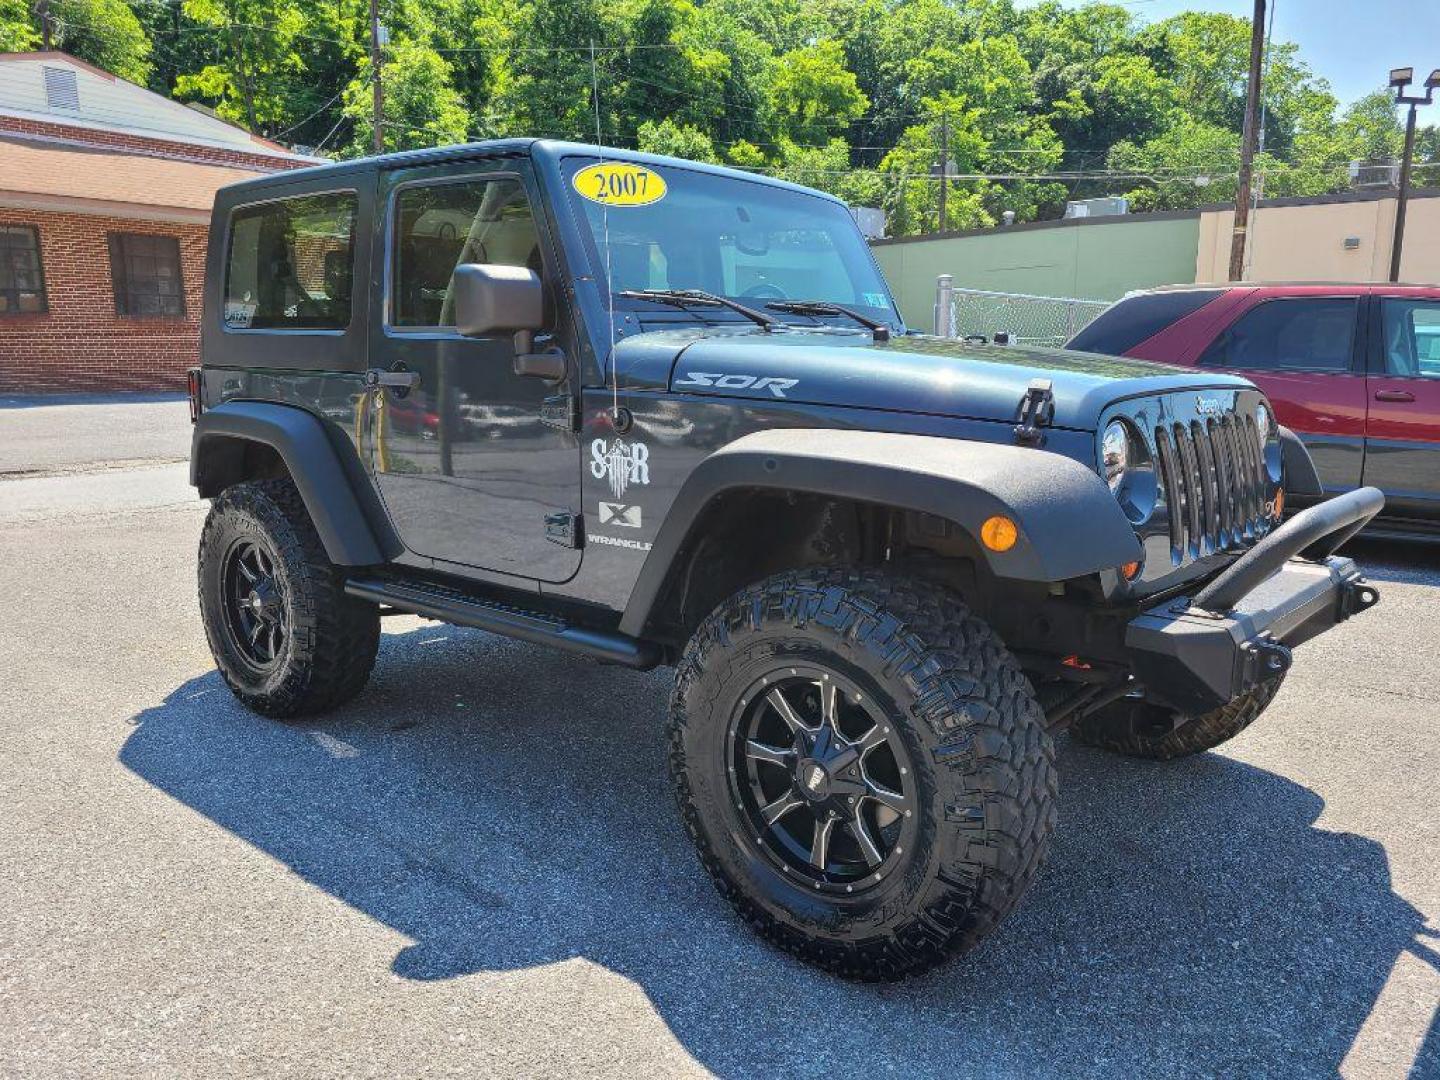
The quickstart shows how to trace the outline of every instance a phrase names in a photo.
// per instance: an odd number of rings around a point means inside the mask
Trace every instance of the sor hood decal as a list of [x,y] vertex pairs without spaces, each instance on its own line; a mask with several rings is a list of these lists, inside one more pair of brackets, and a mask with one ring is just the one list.
[[620,498],[631,485],[649,485],[648,468],[649,450],[643,442],[628,443],[618,438],[612,441],[598,439],[592,440],[590,470],[595,479],[607,479],[613,496]]
[[674,387],[697,388],[703,387],[727,390],[757,390],[766,389],[777,398],[786,398],[786,391],[799,384],[797,379],[736,374],[729,374],[694,372],[686,372],[681,379],[675,380]]

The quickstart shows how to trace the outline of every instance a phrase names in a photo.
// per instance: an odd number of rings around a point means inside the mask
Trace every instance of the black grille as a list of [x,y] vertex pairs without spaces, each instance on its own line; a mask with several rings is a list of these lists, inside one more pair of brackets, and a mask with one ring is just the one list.
[[1267,480],[1259,433],[1253,417],[1227,413],[1219,417],[1162,425],[1155,430],[1162,490],[1169,509],[1169,527],[1172,552],[1179,562],[1251,544],[1269,525],[1264,513]]

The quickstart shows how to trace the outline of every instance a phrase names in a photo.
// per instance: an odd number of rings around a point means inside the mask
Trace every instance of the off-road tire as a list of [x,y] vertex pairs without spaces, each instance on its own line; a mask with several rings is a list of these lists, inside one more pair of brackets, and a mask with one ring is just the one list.
[[[198,570],[200,607],[208,641],[219,672],[239,700],[253,711],[279,720],[322,713],[350,699],[364,687],[375,660],[380,635],[377,605],[345,595],[343,575],[331,564],[295,485],[287,478],[245,482],[230,487],[214,500],[201,535]],[[290,630],[271,671],[262,671],[251,664],[225,628],[223,564],[234,544],[259,541],[271,551]]]
[[1284,675],[1262,684],[1218,709],[1196,717],[1182,717],[1157,705],[1136,699],[1124,699],[1079,720],[1070,727],[1072,738],[1083,744],[1130,757],[1167,761],[1208,751],[1235,737],[1252,723],[1270,704],[1283,682]]
[[[1052,743],[1029,681],[995,634],[956,597],[931,585],[868,570],[813,569],[780,575],[744,589],[720,605],[694,633],[678,666],[669,727],[671,777],[684,825],[720,893],[768,941],[803,960],[846,977],[879,982],[922,972],[972,948],[1016,905],[1044,861],[1055,820],[1057,780]],[[815,660],[845,674],[853,685],[868,687],[884,716],[895,725],[914,770],[918,825],[896,871],[852,897],[816,894],[785,876],[753,846],[727,781],[725,738],[738,685],[773,658],[777,665]]]

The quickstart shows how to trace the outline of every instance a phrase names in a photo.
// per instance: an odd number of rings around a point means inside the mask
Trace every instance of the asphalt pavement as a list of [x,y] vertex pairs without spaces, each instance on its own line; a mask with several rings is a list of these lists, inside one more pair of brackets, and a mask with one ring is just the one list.
[[[663,773],[667,672],[637,674],[476,632],[405,618],[388,619],[374,680],[360,700],[323,719],[283,726],[244,712],[214,674],[195,607],[194,552],[204,512],[165,448],[188,444],[188,426],[172,402],[88,405],[0,407],[0,923],[0,1076],[731,1075],[1440,1077],[1440,551],[1389,544],[1356,548],[1382,592],[1381,606],[1298,650],[1295,670],[1267,715],[1221,751],[1170,764],[1134,763],[1060,741],[1061,821],[1050,861],[1021,907],[975,954],[932,975],[893,986],[855,986],[808,969],[757,941],[714,892],[681,832]],[[134,409],[168,407],[146,443],[127,435],[110,453],[66,454],[53,425],[132,432]]]

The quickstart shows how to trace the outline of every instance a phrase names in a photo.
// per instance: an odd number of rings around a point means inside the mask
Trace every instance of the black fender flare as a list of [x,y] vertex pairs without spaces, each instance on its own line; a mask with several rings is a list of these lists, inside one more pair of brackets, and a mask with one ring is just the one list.
[[1013,445],[969,442],[927,435],[829,429],[770,429],[741,437],[716,451],[691,472],[668,512],[635,585],[620,624],[622,632],[640,636],[663,592],[672,565],[688,546],[694,526],[712,500],[730,491],[749,489],[785,490],[850,499],[929,514],[948,520],[979,540],[981,525],[992,515],[1006,515],[1019,526],[1020,540],[1007,552],[984,551],[996,577],[1035,582],[1057,582],[1117,567],[1143,557],[1135,531],[1105,483],[1085,465],[1062,455]]
[[1302,440],[1295,432],[1285,426],[1278,426],[1278,436],[1280,440],[1285,479],[1284,484],[1286,494],[1317,499],[1324,497],[1324,489],[1314,462]]
[[385,549],[356,490],[364,476],[357,455],[346,443],[351,461],[348,466],[323,420],[301,408],[272,402],[229,401],[203,412],[194,426],[189,480],[203,498],[212,498],[236,480],[244,443],[258,443],[273,448],[282,459],[301,496],[331,561],[339,566],[367,566],[386,562]]

